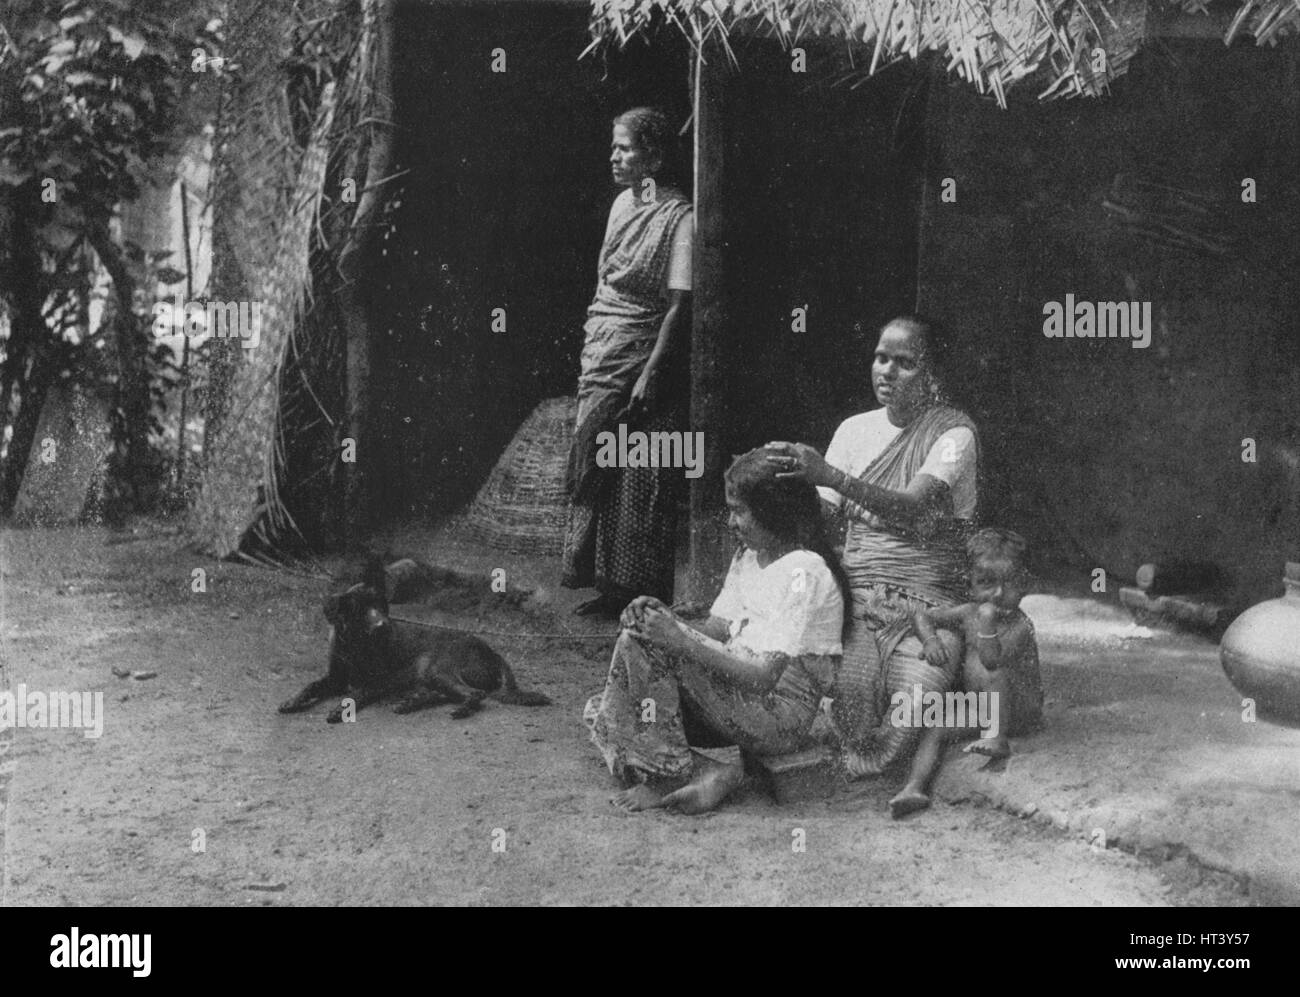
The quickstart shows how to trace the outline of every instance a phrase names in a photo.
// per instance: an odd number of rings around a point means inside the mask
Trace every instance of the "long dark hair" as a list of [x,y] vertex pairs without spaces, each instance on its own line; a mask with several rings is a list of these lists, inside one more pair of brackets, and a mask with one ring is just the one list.
[[848,579],[825,534],[819,495],[815,487],[797,479],[776,477],[782,468],[768,460],[768,456],[778,456],[777,452],[760,447],[737,457],[727,471],[725,478],[737,497],[747,505],[758,524],[786,543],[791,543],[815,553],[823,559],[839,587],[844,603],[843,629],[846,633],[852,617],[852,598]]

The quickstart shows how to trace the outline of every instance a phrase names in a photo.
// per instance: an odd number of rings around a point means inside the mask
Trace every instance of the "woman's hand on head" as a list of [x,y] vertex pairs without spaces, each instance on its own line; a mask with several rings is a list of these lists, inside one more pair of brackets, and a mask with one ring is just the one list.
[[834,479],[834,470],[814,447],[802,443],[775,442],[767,444],[767,449],[774,452],[765,459],[777,466],[778,472],[776,476],[781,479],[790,479],[801,480],[813,485],[831,487]]
[[624,628],[637,629],[643,629],[646,610],[651,609],[668,613],[672,612],[658,599],[647,594],[634,598],[624,609],[620,617],[620,623]]

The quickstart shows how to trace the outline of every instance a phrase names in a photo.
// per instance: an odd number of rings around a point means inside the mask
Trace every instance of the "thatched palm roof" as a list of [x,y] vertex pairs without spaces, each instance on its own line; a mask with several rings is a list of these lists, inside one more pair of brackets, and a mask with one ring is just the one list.
[[[844,40],[869,74],[892,62],[933,52],[946,59],[948,70],[994,96],[1005,107],[1005,90],[1041,69],[1048,81],[1039,98],[1098,94],[1122,72],[1147,33],[1150,18],[1186,12],[1209,17],[1210,0],[854,0],[593,0],[591,24],[594,45],[623,44],[663,19],[676,24],[696,46],[713,39],[727,47],[727,37],[735,31],[773,35],[789,48],[811,38]],[[1300,31],[1300,4],[1295,0],[1231,0],[1232,17],[1222,28],[1225,42],[1248,33],[1261,45]]]

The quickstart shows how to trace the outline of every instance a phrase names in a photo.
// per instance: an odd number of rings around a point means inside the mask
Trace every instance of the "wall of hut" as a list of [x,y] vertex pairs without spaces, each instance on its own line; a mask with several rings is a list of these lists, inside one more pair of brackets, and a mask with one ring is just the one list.
[[[934,152],[923,215],[919,280],[920,305],[944,318],[959,332],[961,365],[970,374],[963,393],[982,430],[987,459],[986,512],[1030,534],[1043,554],[1085,580],[1100,566],[1129,583],[1144,559],[1210,558],[1232,573],[1238,600],[1275,594],[1284,561],[1300,552],[1300,248],[1300,96],[1295,45],[1263,50],[1244,43],[1227,50],[1217,41],[1181,41],[1149,45],[1106,99],[1040,105],[1020,99],[1005,113],[956,86],[938,92],[928,121]],[[1069,293],[1078,301],[1150,301],[1154,325],[1150,347],[1136,350],[1127,340],[1046,339],[1043,306]],[[956,180],[956,202],[942,203],[938,185],[945,176]],[[1257,203],[1242,202],[1245,178],[1255,180]],[[1245,438],[1255,440],[1256,462],[1242,461]]]
[[[1300,551],[1300,373],[1294,221],[1300,201],[1300,94],[1294,45],[1274,51],[1193,41],[1153,43],[1104,99],[1038,104],[1024,87],[1006,110],[905,61],[865,83],[838,46],[808,45],[806,74],[773,41],[733,38],[743,68],[720,84],[725,244],[721,273],[727,321],[714,355],[727,373],[720,421],[705,427],[732,454],[776,437],[825,445],[841,418],[875,405],[868,376],[876,329],[890,316],[919,306],[951,325],[960,375],[952,388],[983,431],[985,517],[1027,533],[1049,572],[1089,582],[1093,567],[1106,568],[1111,592],[1145,559],[1208,556],[1232,572],[1238,599],[1271,593],[1284,560]],[[670,33],[599,60],[574,58],[586,42],[586,8],[578,4],[401,4],[396,72],[400,191],[380,268],[378,367],[384,438],[380,516],[443,515],[471,498],[519,424],[540,399],[574,391],[581,329],[603,226],[613,195],[606,164],[610,117],[634,103],[664,103],[684,121],[689,112],[689,48]],[[1078,300],[1151,301],[1154,329],[1147,350],[1123,342],[1045,339],[1042,305],[1071,293]],[[1244,178],[1256,180],[1257,203],[1240,200]],[[506,308],[506,332],[492,332],[492,309]],[[505,50],[506,73],[491,73],[493,49]],[[1241,461],[1243,438],[1256,440],[1256,462]],[[956,201],[940,200],[947,177],[956,181]]]

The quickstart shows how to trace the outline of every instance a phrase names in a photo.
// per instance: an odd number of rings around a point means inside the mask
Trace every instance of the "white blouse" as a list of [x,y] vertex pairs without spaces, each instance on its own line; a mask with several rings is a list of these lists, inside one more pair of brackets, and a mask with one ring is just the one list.
[[[967,428],[958,426],[941,435],[935,442],[918,474],[926,474],[945,483],[950,490],[955,519],[969,519],[974,516],[976,505],[976,446],[974,434]],[[843,471],[852,478],[858,478],[903,429],[889,422],[887,411],[884,407],[850,417],[839,426],[825,453],[825,462]],[[843,502],[843,496],[833,488],[819,487],[820,494],[827,501],[838,506]]]
[[728,647],[759,654],[779,652],[792,656],[805,654],[838,655],[842,653],[843,598],[833,575],[820,555],[799,548],[763,567],[759,565],[755,551],[746,547],[735,555],[720,592],[711,607],[711,615],[730,621]]

